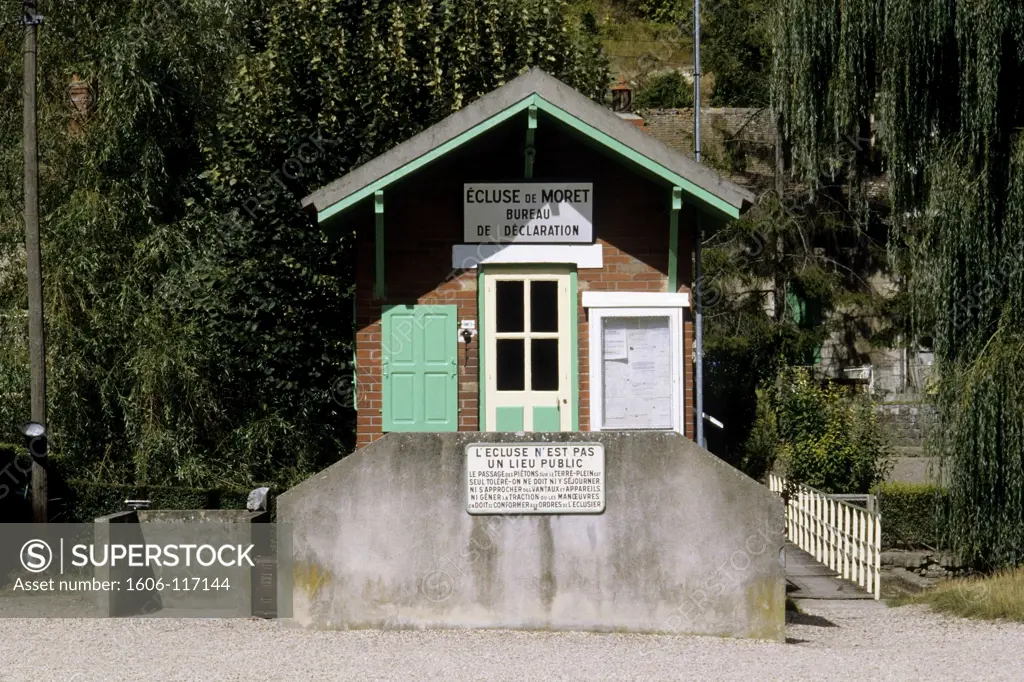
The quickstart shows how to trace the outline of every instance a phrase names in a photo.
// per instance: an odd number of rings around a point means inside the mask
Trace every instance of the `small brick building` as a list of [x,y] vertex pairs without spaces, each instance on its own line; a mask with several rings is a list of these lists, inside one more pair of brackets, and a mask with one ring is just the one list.
[[360,447],[391,431],[533,431],[639,429],[676,430],[692,438],[695,428],[690,300],[695,225],[738,218],[753,196],[543,72],[535,68],[303,200],[324,227],[356,234],[356,401]]

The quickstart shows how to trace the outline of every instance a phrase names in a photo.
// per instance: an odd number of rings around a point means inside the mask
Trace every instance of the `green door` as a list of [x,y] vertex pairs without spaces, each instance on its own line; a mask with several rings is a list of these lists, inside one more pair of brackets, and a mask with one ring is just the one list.
[[418,306],[390,306],[385,309],[382,320],[382,375],[383,431],[421,432],[458,431],[458,366],[457,307],[450,305],[422,305]]

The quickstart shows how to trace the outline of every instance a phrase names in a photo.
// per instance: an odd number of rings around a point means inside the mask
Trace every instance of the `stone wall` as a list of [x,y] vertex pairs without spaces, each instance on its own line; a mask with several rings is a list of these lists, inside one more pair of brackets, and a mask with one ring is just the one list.
[[[774,176],[775,132],[768,108],[707,108],[702,110],[701,126],[702,152],[709,160],[718,161],[715,165],[724,165],[735,171],[731,179],[742,180],[744,175]],[[694,108],[678,109],[651,109],[640,112],[648,132],[657,139],[668,146],[688,154],[693,155]]]
[[963,566],[952,554],[945,552],[897,550],[888,550],[881,553],[880,562],[883,567],[901,568],[921,577],[933,579],[955,577],[965,575],[969,572]]
[[[784,636],[783,508],[780,500],[765,488],[679,434],[648,432],[557,433],[389,433],[278,497],[278,523],[290,525],[293,533],[294,585],[284,587],[293,598],[294,625],[327,629],[388,628],[499,628],[704,634],[782,640]],[[466,445],[476,442],[503,443],[530,442],[599,442],[605,446],[605,512],[596,514],[498,516],[467,514]]]
[[892,446],[899,448],[921,448],[930,430],[937,424],[938,416],[934,406],[926,402],[902,402],[882,404],[878,407],[879,420],[881,428]]

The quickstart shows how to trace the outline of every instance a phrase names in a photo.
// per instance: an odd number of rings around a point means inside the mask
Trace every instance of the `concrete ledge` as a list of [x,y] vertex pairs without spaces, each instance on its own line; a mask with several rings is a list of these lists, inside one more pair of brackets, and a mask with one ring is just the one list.
[[[649,432],[502,434],[491,433],[389,434],[278,497],[278,521],[293,528],[293,625],[333,629],[382,628],[504,628],[705,634],[783,640],[785,615],[784,568],[780,560],[784,529],[782,502],[768,490],[678,434]],[[464,447],[473,442],[531,442],[603,442],[606,454],[606,511],[599,515],[470,516],[466,511]]]

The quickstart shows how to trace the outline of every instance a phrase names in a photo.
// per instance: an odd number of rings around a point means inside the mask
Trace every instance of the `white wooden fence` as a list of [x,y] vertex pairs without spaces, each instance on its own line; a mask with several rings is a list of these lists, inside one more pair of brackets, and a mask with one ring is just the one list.
[[[788,539],[843,578],[858,585],[878,599],[880,598],[880,565],[881,543],[880,517],[878,513],[846,502],[834,499],[819,491],[803,485],[790,486],[786,514]],[[784,478],[769,474],[769,486],[771,491],[782,494],[788,487]]]

